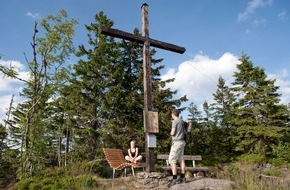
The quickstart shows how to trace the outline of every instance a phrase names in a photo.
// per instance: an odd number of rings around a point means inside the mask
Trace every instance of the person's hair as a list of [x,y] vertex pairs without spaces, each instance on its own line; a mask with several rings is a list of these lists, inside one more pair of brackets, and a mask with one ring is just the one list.
[[131,143],[133,142],[136,146],[136,140],[131,140],[130,144]]
[[177,109],[173,109],[172,112],[172,114],[176,115],[175,116],[179,117],[180,112],[181,111]]

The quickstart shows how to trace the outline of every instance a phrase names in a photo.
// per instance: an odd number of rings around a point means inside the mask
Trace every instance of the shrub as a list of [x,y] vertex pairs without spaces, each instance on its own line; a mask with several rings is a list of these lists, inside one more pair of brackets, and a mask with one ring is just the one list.
[[270,158],[268,162],[274,165],[275,166],[280,166],[287,165],[287,163],[284,159],[278,158],[272,158],[271,160]]
[[264,174],[270,176],[274,176],[278,177],[282,176],[282,173],[280,169],[274,166],[271,167],[266,169],[261,172]]
[[69,190],[90,189],[94,189],[99,186],[98,185],[96,181],[90,176],[75,177],[73,176],[62,175],[58,176],[39,177],[35,177],[31,179],[24,179],[22,180],[18,183],[17,184],[14,189],[17,190],[64,190],[71,189]]
[[266,157],[264,155],[258,154],[244,154],[237,158],[238,161],[244,164],[262,164],[266,161]]
[[87,169],[88,173],[92,174],[91,173],[98,175],[100,177],[106,178],[109,177],[109,176],[104,166],[102,165],[105,165],[100,163],[103,161],[99,160],[98,161],[94,161],[87,164]]
[[273,151],[273,155],[277,157],[278,159],[283,160],[286,162],[289,162],[290,160],[290,147],[289,143],[280,143],[277,145],[273,145],[271,146]]

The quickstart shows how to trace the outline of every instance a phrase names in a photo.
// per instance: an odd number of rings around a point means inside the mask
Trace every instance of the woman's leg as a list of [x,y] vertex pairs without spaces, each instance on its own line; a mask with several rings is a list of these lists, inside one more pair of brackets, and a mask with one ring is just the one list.
[[139,161],[143,160],[142,159],[142,155],[140,155],[134,160]]
[[126,160],[131,162],[131,160],[129,156],[127,154],[125,157],[125,161]]

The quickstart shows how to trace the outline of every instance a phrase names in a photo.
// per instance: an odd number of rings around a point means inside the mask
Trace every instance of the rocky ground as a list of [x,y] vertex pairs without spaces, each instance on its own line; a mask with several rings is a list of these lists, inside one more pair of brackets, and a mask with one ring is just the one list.
[[103,189],[107,189],[114,190],[112,189],[125,190],[133,190],[137,189],[140,190],[171,190],[230,190],[234,187],[234,183],[230,181],[224,180],[205,177],[201,175],[193,177],[194,176],[187,176],[187,180],[186,183],[180,184],[175,185],[169,188],[168,189],[167,185],[173,177],[165,173],[155,172],[147,173],[149,172],[138,172],[135,177],[129,175],[128,177],[121,177],[113,179],[107,179],[106,182],[102,181],[101,183],[106,183],[106,185],[103,185]]
[[202,175],[191,177],[187,176],[187,180],[186,183],[180,184],[175,185],[169,188],[168,189],[167,185],[170,181],[173,178],[165,173],[152,172],[154,173],[152,173],[141,172],[137,174],[136,179],[135,185],[136,189],[156,189],[161,190],[165,189],[176,190],[187,190],[191,189],[198,190],[217,190],[221,189],[224,190],[231,189],[234,185],[234,183],[230,181],[224,180],[216,179],[205,177]]
[[[167,186],[172,178],[172,177],[169,173],[153,172],[150,173],[142,171],[136,171],[136,175],[134,178],[129,171],[126,178],[121,172],[115,179],[110,178],[102,179],[99,184],[104,187],[100,189],[113,190],[117,189],[120,190],[136,190],[134,189],[143,190],[192,190],[229,190],[236,189],[243,190],[247,189],[258,190],[262,189],[267,190],[271,190],[275,189],[286,190],[290,190],[290,171],[288,167],[275,167],[269,164],[261,166],[256,164],[252,165],[237,165],[227,164],[210,171],[212,172],[205,177],[202,173],[198,173],[194,176],[190,175],[190,171],[186,173],[186,183],[175,185],[169,188]],[[229,179],[229,174],[235,181],[224,180]],[[232,176],[233,172],[235,176]]]

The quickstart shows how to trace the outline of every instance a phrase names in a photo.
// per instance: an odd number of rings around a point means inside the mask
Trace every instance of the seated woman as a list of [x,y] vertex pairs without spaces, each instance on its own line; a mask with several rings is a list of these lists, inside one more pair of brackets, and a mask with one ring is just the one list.
[[128,155],[125,156],[125,159],[130,162],[135,163],[137,163],[137,161],[141,161],[142,160],[142,156],[140,154],[139,156],[139,151],[137,147],[136,146],[136,141],[134,140],[133,139],[130,143],[130,148],[128,150]]

